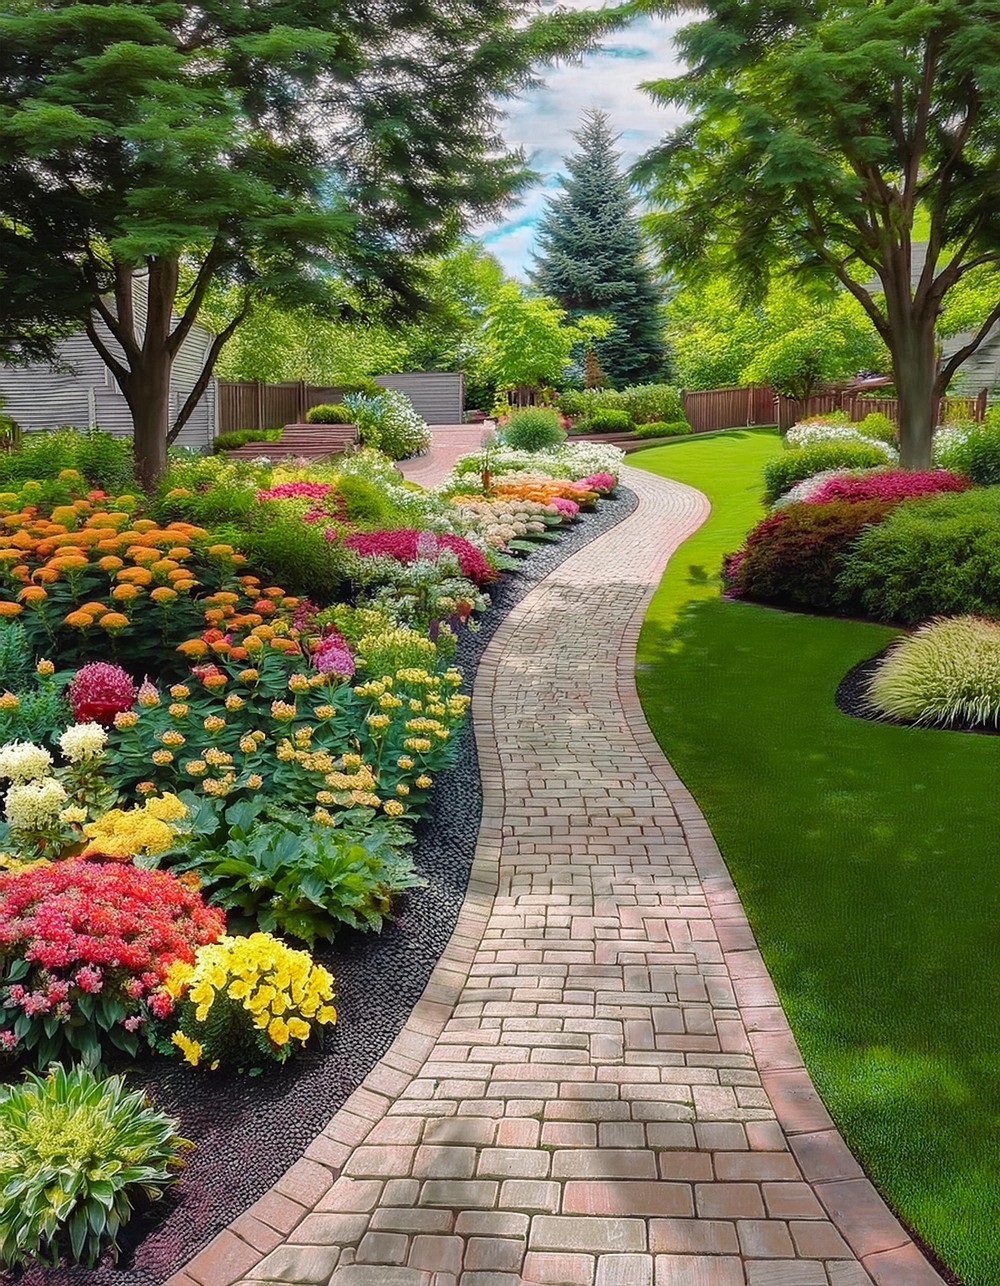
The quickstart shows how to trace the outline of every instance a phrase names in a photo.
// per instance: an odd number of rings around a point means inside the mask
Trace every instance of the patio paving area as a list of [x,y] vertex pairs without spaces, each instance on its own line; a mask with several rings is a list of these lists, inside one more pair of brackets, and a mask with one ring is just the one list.
[[[671,554],[708,514],[707,500],[690,488],[626,467],[622,479],[640,497],[636,513],[562,564],[511,612],[488,648],[476,678],[473,713],[484,783],[484,816],[468,896],[454,937],[418,1007],[388,1054],[280,1183],[172,1279],[169,1286],[231,1286],[232,1282],[360,1286],[716,1286],[923,1286],[941,1281],[863,1176],[815,1094],[709,828],[648,732],[633,684],[635,647],[647,603]],[[407,476],[430,484],[479,441],[479,428],[437,431],[431,454],[406,466]]]

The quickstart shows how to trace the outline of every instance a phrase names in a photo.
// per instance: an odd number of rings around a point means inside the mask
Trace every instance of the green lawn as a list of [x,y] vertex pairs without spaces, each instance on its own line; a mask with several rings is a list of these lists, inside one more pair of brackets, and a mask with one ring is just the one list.
[[760,468],[781,447],[775,432],[749,430],[671,444],[629,457],[629,463],[700,488],[713,502],[711,519],[675,556],[648,613],[639,647],[639,686],[647,718],[660,743],[708,817],[731,871],[812,1076],[845,1137],[891,1204],[969,1286],[1000,1284],[1000,813],[997,798],[1000,741],[994,738],[878,725],[839,714],[833,696],[846,671],[883,648],[894,632],[869,624],[788,613],[721,599],[717,572],[722,554],[736,548],[759,514]]

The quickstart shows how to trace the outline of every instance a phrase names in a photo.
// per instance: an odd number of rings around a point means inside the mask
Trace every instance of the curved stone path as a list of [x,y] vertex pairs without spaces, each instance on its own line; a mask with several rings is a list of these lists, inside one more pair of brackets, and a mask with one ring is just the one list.
[[[811,1085],[718,850],[698,809],[663,757],[643,719],[632,672],[644,611],[671,554],[708,516],[705,497],[681,485],[629,468],[624,477],[641,501],[634,515],[563,563],[506,617],[480,664],[472,707],[484,781],[484,816],[469,892],[454,936],[417,1008],[391,1050],[282,1181],[170,1281],[170,1286],[229,1286],[233,1282],[345,1286],[708,1286],[927,1286],[940,1281],[854,1162]],[[442,469],[450,442],[436,456]]]

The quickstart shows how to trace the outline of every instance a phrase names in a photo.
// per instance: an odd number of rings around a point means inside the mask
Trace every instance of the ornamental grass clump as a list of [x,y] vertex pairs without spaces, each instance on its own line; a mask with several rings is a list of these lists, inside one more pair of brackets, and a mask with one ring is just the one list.
[[172,1005],[161,986],[174,960],[193,961],[196,948],[219,939],[225,928],[222,912],[206,907],[199,893],[169,873],[118,863],[101,863],[70,859],[0,876],[0,1053],[32,1059],[40,1069],[63,1054],[93,1066],[114,1048],[134,1056],[150,1018],[167,1018]]
[[934,619],[907,637],[900,639],[879,663],[867,686],[866,704],[874,714],[905,723],[939,725],[1000,726],[1000,623],[972,616]]
[[178,1122],[152,1106],[141,1091],[128,1091],[122,1075],[101,1080],[88,1068],[54,1066],[44,1079],[29,1072],[21,1084],[0,1089],[0,1261],[7,1267],[25,1267],[33,1261],[56,1268],[63,1258],[93,1269],[106,1248],[118,1259],[117,1239],[138,1201],[155,1201],[176,1178],[190,1143],[178,1136]]
[[336,1021],[333,976],[306,953],[292,948],[271,934],[258,932],[246,937],[224,937],[214,944],[199,949],[193,964],[175,963],[165,984],[176,1005],[177,1026],[169,1042],[192,1066],[229,1067],[252,1072],[259,1071],[263,1061],[283,1062],[307,1043],[315,1031]]

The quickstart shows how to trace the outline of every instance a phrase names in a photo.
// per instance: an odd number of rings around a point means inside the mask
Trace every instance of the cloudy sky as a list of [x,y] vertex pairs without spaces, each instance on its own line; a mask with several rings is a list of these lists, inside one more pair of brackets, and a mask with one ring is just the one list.
[[[604,47],[573,65],[560,66],[544,72],[545,85],[510,104],[506,134],[511,144],[524,147],[533,169],[543,176],[539,184],[524,195],[520,205],[511,209],[502,223],[482,230],[483,241],[509,272],[523,278],[530,267],[537,222],[544,208],[547,195],[557,189],[562,157],[575,149],[571,134],[578,127],[583,111],[595,106],[607,112],[621,139],[619,146],[628,164],[668,131],[676,119],[671,112],[657,108],[638,87],[641,82],[674,73],[677,66],[671,36],[678,22],[646,18],[607,38]],[[601,0],[572,0],[571,8],[598,8]]]

